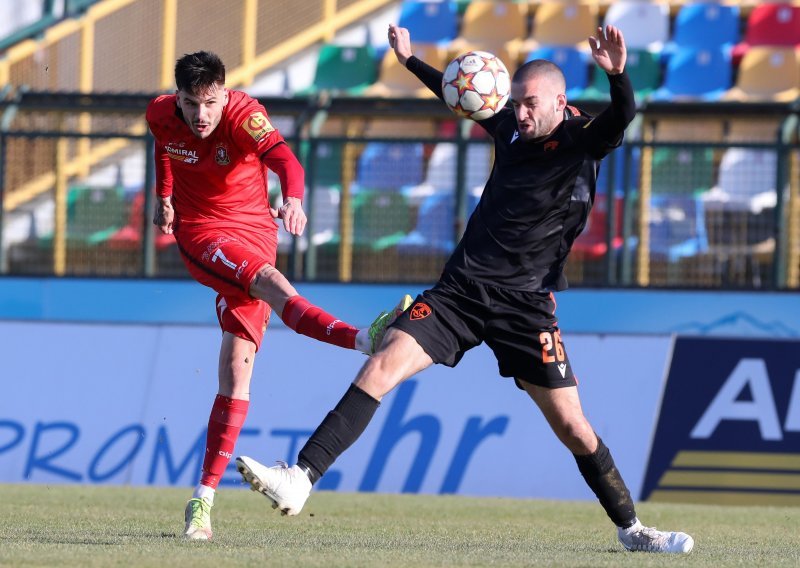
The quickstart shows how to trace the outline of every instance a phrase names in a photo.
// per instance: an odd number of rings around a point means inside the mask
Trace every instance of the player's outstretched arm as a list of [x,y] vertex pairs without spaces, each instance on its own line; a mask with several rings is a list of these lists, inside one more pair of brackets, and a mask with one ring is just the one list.
[[624,69],[627,56],[626,46],[622,32],[617,28],[608,24],[605,29],[598,27],[597,32],[597,36],[590,36],[589,41],[593,58],[599,67],[605,71],[608,75],[619,75]]
[[399,62],[405,66],[411,72],[429,89],[440,99],[443,99],[442,86],[442,72],[432,67],[423,61],[414,56],[411,49],[410,35],[408,30],[394,24],[390,24],[388,33],[389,43],[390,47],[394,50]]
[[407,61],[413,54],[411,49],[410,34],[408,29],[400,27],[394,24],[390,24],[388,31],[388,41],[390,46],[394,51],[397,58],[400,63],[405,66]]

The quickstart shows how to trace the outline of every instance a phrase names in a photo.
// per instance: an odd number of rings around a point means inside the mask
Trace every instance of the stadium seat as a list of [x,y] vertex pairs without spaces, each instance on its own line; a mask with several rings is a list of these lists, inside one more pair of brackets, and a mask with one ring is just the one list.
[[669,263],[674,263],[682,258],[694,256],[708,251],[708,242],[705,224],[703,199],[693,195],[653,195],[651,199],[649,227],[650,243],[649,249],[651,260],[665,259]]
[[579,98],[586,88],[588,83],[589,68],[587,55],[582,51],[572,46],[541,46],[528,54],[525,63],[534,59],[544,59],[557,64],[564,74],[567,88],[566,95],[568,100]]
[[[388,50],[383,56],[378,74],[378,81],[363,91],[364,96],[389,97],[409,97],[430,98],[435,96],[432,91],[422,84],[420,80],[403,65],[398,60],[393,50]],[[414,44],[412,47],[414,55],[436,69],[443,69],[447,63],[445,49],[432,44]]]
[[354,245],[380,251],[394,245],[409,233],[411,211],[404,196],[397,192],[363,192],[353,196]]
[[[428,162],[425,178],[421,184],[404,187],[402,191],[412,206],[417,206],[429,196],[439,194],[453,194],[456,189],[457,147],[455,143],[443,142],[435,145]],[[465,164],[465,186],[468,193],[474,195],[480,195],[488,179],[491,168],[491,155],[492,149],[489,144],[467,144]]]
[[[72,244],[93,246],[105,243],[127,222],[129,207],[121,187],[107,187],[77,186],[69,189],[67,196],[67,219],[66,238],[68,244]],[[39,246],[49,246],[53,238],[53,233],[39,237]]]
[[732,147],[725,151],[720,162],[717,184],[706,197],[706,201],[715,202],[715,206],[721,208],[752,211],[755,215],[768,208],[775,208],[777,201],[776,183],[777,161],[777,153],[773,150],[753,148]]
[[517,65],[521,44],[527,33],[527,5],[519,3],[499,2],[484,0],[474,0],[467,5],[463,17],[460,35],[450,43],[448,50],[449,59],[470,50],[484,50],[493,53],[501,59],[513,74]]
[[651,171],[651,190],[653,194],[679,194],[690,195],[709,190],[714,182],[714,174],[713,149],[709,147],[656,147],[653,151]]
[[713,101],[718,100],[730,89],[732,82],[732,68],[730,54],[730,47],[710,47],[709,48],[679,47],[669,58],[665,72],[664,84],[652,94],[652,100],[700,100]]
[[[661,69],[660,56],[656,53],[647,50],[637,49],[629,49],[627,56],[626,70],[633,86],[636,99],[639,103],[645,99],[661,85]],[[581,98],[601,100],[609,100],[609,85],[606,73],[595,64],[592,70],[592,84],[581,94]]]
[[537,6],[532,18],[532,33],[523,46],[523,50],[527,52],[546,45],[573,46],[588,50],[587,38],[596,33],[598,16],[597,2],[576,1],[566,2],[550,0],[542,2]]
[[433,44],[450,42],[456,37],[458,30],[458,9],[454,1],[426,1],[404,0],[401,4],[401,8],[398,25],[408,29],[412,40],[416,42]]
[[389,191],[398,190],[404,186],[421,184],[424,169],[423,154],[424,149],[422,143],[403,142],[394,143],[378,142],[368,142],[358,160],[356,182],[359,190],[374,190]]
[[674,29],[669,48],[702,48],[711,49],[725,47],[731,47],[739,41],[740,10],[738,6],[711,1],[684,4],[680,9],[674,21]]
[[750,48],[745,54],[739,67],[736,85],[725,93],[723,100],[789,102],[800,96],[800,59],[796,50],[791,47],[774,47],[760,46]]
[[[108,243],[110,248],[119,249],[136,249],[142,247],[143,231],[143,223],[145,222],[144,209],[145,194],[143,190],[136,193],[130,203],[128,217],[126,225],[109,236]],[[170,234],[165,234],[155,228],[154,235],[154,240],[156,249],[162,249],[175,244],[174,236]]]
[[[598,260],[605,256],[608,251],[607,233],[608,229],[608,201],[605,193],[598,191],[595,196],[595,201],[589,215],[585,228],[575,241],[572,248],[572,254],[583,260]],[[615,208],[615,229],[611,244],[614,251],[622,247],[623,240],[621,234],[623,207],[623,199],[615,194],[614,204]]]
[[746,25],[744,41],[735,46],[732,54],[734,65],[738,65],[748,51],[755,46],[773,46],[796,47],[800,46],[800,4],[777,3],[765,3],[755,6],[749,16]]
[[669,4],[662,2],[647,2],[635,0],[620,0],[610,5],[604,19],[604,24],[618,27],[623,33],[628,49],[648,49],[652,51],[658,51],[669,41],[670,35]]
[[[455,246],[455,215],[456,201],[454,193],[441,193],[427,197],[420,206],[416,225],[414,229],[397,243],[398,253],[407,255],[414,254],[451,253]],[[467,206],[467,216],[469,217],[479,201],[479,197],[469,194]]]
[[370,45],[360,46],[345,46],[326,44],[321,47],[318,58],[313,84],[306,92],[297,94],[308,94],[309,92],[328,91],[347,94],[360,94],[365,88],[374,83],[377,78],[377,68],[374,49]]

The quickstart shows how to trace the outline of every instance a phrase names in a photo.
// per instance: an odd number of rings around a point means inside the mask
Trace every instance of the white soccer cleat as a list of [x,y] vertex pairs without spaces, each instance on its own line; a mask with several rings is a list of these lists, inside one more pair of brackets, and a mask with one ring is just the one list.
[[676,532],[660,531],[654,528],[643,526],[637,518],[636,524],[626,529],[618,528],[618,541],[629,551],[637,551],[667,553],[689,553],[693,549],[694,541],[690,535],[682,532]]
[[296,465],[291,467],[280,461],[278,466],[268,467],[263,465],[249,457],[241,456],[236,458],[236,467],[246,482],[250,484],[252,490],[260,492],[273,502],[273,508],[279,508],[283,515],[295,515],[299,514],[309,496],[312,485],[306,473]]
[[185,530],[183,534],[184,538],[190,540],[212,540],[212,534],[210,514],[212,505],[207,499],[193,498],[188,501],[185,510]]

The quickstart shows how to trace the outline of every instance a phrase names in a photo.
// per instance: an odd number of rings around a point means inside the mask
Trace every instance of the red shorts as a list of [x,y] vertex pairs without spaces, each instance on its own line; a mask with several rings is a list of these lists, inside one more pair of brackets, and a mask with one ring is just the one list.
[[217,292],[216,311],[221,329],[234,335],[254,342],[258,350],[265,333],[271,310],[267,303],[249,296],[250,284],[257,272],[267,264],[275,266],[277,247],[277,231],[257,233],[227,229],[198,231],[182,228],[174,234],[183,260],[193,278]]

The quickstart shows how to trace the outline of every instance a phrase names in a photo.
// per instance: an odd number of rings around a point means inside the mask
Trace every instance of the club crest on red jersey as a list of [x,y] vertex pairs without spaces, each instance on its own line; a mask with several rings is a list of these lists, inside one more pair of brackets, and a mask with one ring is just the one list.
[[421,302],[417,302],[411,309],[410,314],[410,320],[418,320],[423,319],[427,317],[432,314],[432,309],[426,304]]
[[215,161],[218,165],[222,166],[230,164],[230,159],[227,148],[224,144],[217,144],[215,151]]

